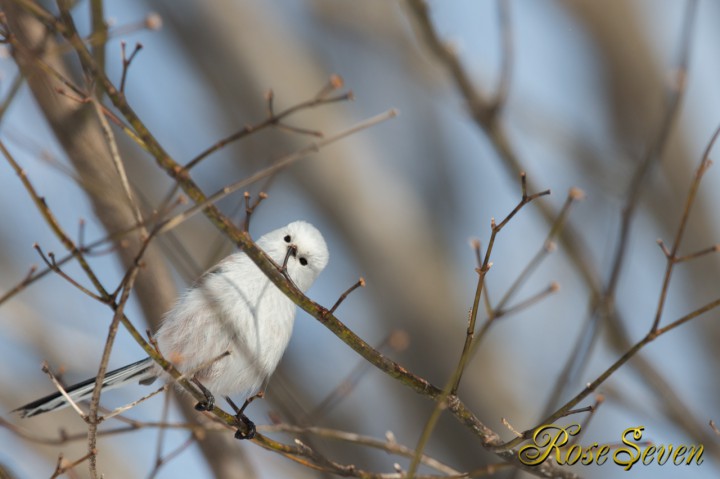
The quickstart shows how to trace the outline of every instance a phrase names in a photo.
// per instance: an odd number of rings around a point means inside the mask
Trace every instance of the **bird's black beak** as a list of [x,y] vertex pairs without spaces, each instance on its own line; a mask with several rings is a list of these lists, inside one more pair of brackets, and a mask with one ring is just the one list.
[[290,256],[295,257],[297,256],[297,252],[298,248],[295,244],[290,244],[289,246],[288,244],[286,255],[283,262],[282,269],[284,272],[287,268],[287,266]]

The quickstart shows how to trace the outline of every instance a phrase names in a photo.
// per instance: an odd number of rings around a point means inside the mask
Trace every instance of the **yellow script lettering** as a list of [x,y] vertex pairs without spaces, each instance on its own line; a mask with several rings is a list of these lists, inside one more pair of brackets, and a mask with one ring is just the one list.
[[626,471],[629,471],[632,467],[640,458],[640,449],[637,445],[627,438],[627,436],[632,434],[632,440],[639,441],[642,437],[643,425],[635,428],[629,428],[624,431],[622,437],[622,443],[629,447],[620,447],[613,453],[613,461],[618,465],[623,466]]

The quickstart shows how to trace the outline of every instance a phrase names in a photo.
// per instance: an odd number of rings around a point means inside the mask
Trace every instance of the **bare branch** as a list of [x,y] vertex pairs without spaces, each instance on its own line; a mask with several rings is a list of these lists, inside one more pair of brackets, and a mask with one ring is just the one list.
[[120,92],[124,93],[125,89],[126,80],[128,71],[131,64],[136,55],[140,52],[143,47],[142,43],[136,43],[134,48],[132,52],[129,56],[126,56],[126,43],[123,41],[121,44],[122,71],[120,85]]
[[365,280],[361,277],[356,283],[345,291],[338,299],[333,306],[329,310],[330,313],[334,313],[343,301],[355,290],[360,287],[365,287]]

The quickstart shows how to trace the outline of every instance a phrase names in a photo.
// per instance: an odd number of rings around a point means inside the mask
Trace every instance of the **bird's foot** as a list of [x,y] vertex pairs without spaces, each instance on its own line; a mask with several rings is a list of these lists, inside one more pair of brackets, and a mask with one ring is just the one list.
[[244,414],[241,411],[236,417],[238,428],[235,434],[235,438],[239,440],[249,440],[254,438],[256,434],[256,427],[254,423]]
[[204,401],[200,401],[195,405],[195,409],[198,411],[210,411],[214,409],[215,403],[214,397],[210,396],[211,397],[207,397]]
[[197,378],[193,377],[192,380],[200,390],[206,399],[199,401],[195,406],[196,411],[210,411],[214,409],[215,403],[215,399],[213,395]]

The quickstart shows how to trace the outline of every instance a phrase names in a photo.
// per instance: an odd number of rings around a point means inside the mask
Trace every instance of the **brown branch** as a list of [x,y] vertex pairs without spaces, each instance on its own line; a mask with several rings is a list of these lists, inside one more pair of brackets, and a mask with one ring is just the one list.
[[[98,418],[98,410],[101,392],[110,356],[120,321],[124,313],[124,309],[134,285],[139,271],[138,262],[146,248],[143,248],[139,254],[135,264],[126,275],[122,282],[122,293],[119,301],[111,305],[115,312],[109,330],[103,351],[93,391],[90,402],[90,407],[87,419],[88,425],[88,449],[91,453],[90,458],[90,462],[93,476],[97,476],[96,465],[96,453],[92,452],[97,450],[97,427],[99,423]],[[148,245],[150,238],[144,244]]]
[[600,394],[596,394],[595,402],[590,408],[589,414],[588,414],[580,425],[579,433],[573,436],[571,442],[570,440],[569,446],[579,443],[580,440],[584,434],[586,432],[591,421],[595,416],[600,406],[600,405],[604,403],[605,399],[604,395]]
[[36,242],[33,246],[47,267],[57,274],[83,293],[96,300],[103,301],[102,297],[99,296],[80,284],[79,282],[64,272],[56,263],[54,253],[50,252],[48,253],[49,259],[45,254],[40,246]]
[[692,44],[692,36],[698,1],[690,0],[687,5],[684,15],[679,61],[674,85],[667,93],[666,110],[656,137],[647,150],[645,156],[635,171],[628,186],[626,201],[622,211],[620,232],[612,265],[610,278],[605,289],[604,296],[609,297],[613,296],[620,276],[629,239],[631,226],[643,187],[652,168],[660,161],[664,152],[683,97],[687,83],[685,79],[688,73],[689,58]]
[[527,192],[527,182],[525,172],[520,174],[522,194],[521,199],[517,205],[500,223],[496,225],[494,219],[491,220],[492,229],[490,238],[486,252],[482,264],[477,271],[479,275],[474,299],[468,323],[465,340],[461,355],[449,394],[455,395],[459,387],[466,364],[469,359],[470,351],[475,332],[475,326],[479,309],[479,303],[482,293],[486,274],[492,265],[490,259],[495,241],[498,234],[509,222],[524,206],[538,198],[550,194],[550,190],[546,190],[529,196]]
[[495,320],[501,317],[510,315],[527,308],[541,301],[555,292],[559,291],[560,287],[558,283],[554,282],[543,290],[528,298],[510,307],[502,309],[497,309],[493,317]]
[[[184,167],[187,171],[193,168],[207,157],[228,145],[258,131],[278,124],[281,120],[301,111],[319,106],[343,101],[352,100],[352,93],[348,92],[334,97],[316,96],[309,100],[304,101],[288,108],[279,113],[275,114],[270,110],[270,115],[264,120],[256,124],[245,126],[240,130],[218,141],[189,161]],[[267,102],[272,103],[272,94]]]
[[10,164],[13,169],[20,178],[26,190],[33,200],[36,206],[52,230],[65,247],[76,257],[80,265],[97,290],[100,292],[101,296],[107,294],[85,259],[81,251],[79,251],[74,243],[64,232],[54,215],[48,207],[45,199],[38,194],[22,168],[21,168],[0,139],[0,150]]
[[[259,426],[265,432],[281,432],[305,435],[314,435],[318,437],[339,441],[380,450],[403,457],[412,458],[414,451],[410,448],[397,442],[393,434],[388,432],[384,441],[373,437],[332,429],[316,427],[300,427],[288,424],[276,424],[269,426]],[[437,460],[423,454],[422,463],[430,467],[443,474],[443,476],[468,477],[459,471]]]
[[92,455],[97,453],[97,451],[92,451],[87,454],[76,460],[71,462],[66,462],[61,453],[58,457],[55,470],[51,476],[51,479],[59,477],[66,473],[78,465],[84,462],[92,457]]
[[106,254],[115,250],[114,246],[105,251],[98,252],[93,250],[98,247],[113,241],[119,236],[130,233],[139,227],[132,227],[126,231],[113,235],[108,235],[85,246],[79,246],[76,253],[71,252],[60,259],[53,257],[52,261],[43,261],[46,265],[46,269],[38,270],[37,266],[32,266],[26,276],[12,288],[0,296],[0,304],[10,299],[31,284],[52,272],[57,272],[61,266],[76,258],[77,254],[82,254],[86,257],[96,255]]
[[[266,96],[267,104],[268,120],[271,121],[270,125],[278,129],[293,133],[318,137],[321,138],[325,135],[320,131],[288,125],[281,121],[274,112],[274,94],[273,90],[269,90]],[[318,99],[318,95],[314,98]]]
[[[499,233],[509,222],[525,205],[542,196],[550,194],[550,190],[528,195],[526,176],[523,172],[520,176],[521,182],[521,200],[516,206],[499,224],[495,224],[494,217],[491,221],[491,234],[487,249],[482,263],[476,270],[479,276],[473,303],[468,320],[468,325],[462,351],[458,363],[449,380],[436,400],[436,404],[423,429],[416,447],[416,453],[408,468],[408,476],[412,477],[416,474],[419,463],[419,459],[431,437],[432,433],[449,398],[455,397],[473,348],[477,318],[479,310],[479,305],[485,282],[485,277],[492,264],[490,260],[496,237]],[[489,325],[488,321],[480,334],[483,334]]]
[[[203,202],[197,203],[184,212],[162,222],[157,227],[156,235],[164,233],[171,230],[201,211],[208,205],[216,202],[234,192],[262,179],[270,178],[283,169],[332,143],[387,119],[392,118],[397,114],[393,109],[383,114],[378,115],[326,138],[321,142],[314,143],[277,160],[271,165],[244,179],[223,188],[210,196]],[[140,229],[146,228],[154,223],[158,218],[149,218],[140,223],[124,229],[93,242],[83,248],[79,248],[56,262],[59,267],[80,254],[88,255],[97,247],[109,242],[116,241],[123,237]],[[24,289],[29,284],[51,272],[54,269],[48,268],[39,272],[30,278],[26,278],[12,289],[0,297],[0,305]]]
[[[163,445],[164,445],[167,433],[168,430],[162,429],[158,431],[156,442],[155,453],[155,463],[158,464],[160,463],[162,457]],[[164,398],[162,410],[161,422],[166,422],[169,413],[171,397],[171,394],[166,394]],[[203,434],[196,437],[201,437],[205,434],[203,430]]]
[[358,281],[344,292],[330,309],[329,312],[334,313],[340,305],[353,291],[360,287],[365,287],[365,280],[361,277]]
[[159,472],[162,467],[173,459],[179,456],[183,452],[191,446],[196,443],[198,439],[194,431],[186,440],[172,451],[163,457],[159,457],[156,461],[153,469],[148,477],[151,478],[155,478]]
[[495,308],[497,310],[502,310],[508,302],[548,255],[556,249],[554,239],[561,233],[569,215],[570,209],[573,204],[584,199],[584,193],[579,188],[571,188],[568,193],[566,200],[552,224],[543,244],[536,254],[521,272],[499,301]]
[[709,156],[720,135],[720,126],[718,126],[715,131],[704,152],[699,165],[696,170],[691,183],[679,224],[671,247],[668,251],[664,244],[661,244],[666,255],[667,263],[654,320],[651,328],[651,332],[657,330],[664,310],[664,306],[667,298],[669,285],[674,268],[677,262],[677,254],[687,226],[691,209],[694,204],[701,182],[705,174],[712,164]]
[[243,229],[245,232],[249,232],[249,227],[250,219],[255,210],[263,200],[267,199],[268,195],[263,191],[258,194],[257,199],[252,203],[250,194],[247,190],[243,195],[245,200],[245,210],[246,214],[244,222]]
[[679,263],[693,260],[712,253],[720,251],[720,244],[717,244],[710,247],[691,253],[687,255],[674,258],[674,263]]
[[[143,224],[143,219],[142,214],[133,194],[127,174],[115,138],[114,134],[104,113],[104,110],[99,101],[93,98],[91,102],[97,116],[103,135],[108,146],[110,159],[115,170],[119,178],[123,193],[136,222],[139,226]],[[139,232],[141,236],[146,236],[147,233],[144,228],[140,227]]]
[[[168,231],[197,213],[202,211],[212,220],[215,225],[233,241],[243,248],[243,241],[234,236],[237,229],[229,218],[221,214],[214,204],[223,198],[260,180],[271,177],[294,163],[311,155],[328,145],[351,135],[397,116],[398,112],[392,109],[360,122],[325,139],[310,144],[298,150],[275,161],[269,166],[248,177],[226,186],[211,195],[206,196],[189,177],[189,173],[185,172],[188,182],[186,192],[196,203],[182,214],[162,223],[159,227],[158,233]],[[169,165],[170,171],[164,170],[171,175],[176,175],[183,169],[169,157],[164,157],[164,161],[173,162]],[[249,232],[245,231],[243,236],[250,242]],[[182,182],[176,177],[175,179],[182,187]]]
[[[146,401],[162,392],[168,391],[169,387],[169,383],[167,383],[162,386],[154,391],[126,405],[117,408],[102,416],[99,420],[100,421],[104,422],[121,414],[135,407],[141,403]],[[167,421],[161,421],[164,423]]]
[[42,371],[49,376],[54,385],[71,407],[77,412],[80,417],[84,420],[86,419],[86,414],[81,410],[77,404],[71,397],[56,377],[50,368],[47,362],[43,362],[42,367]]
[[[53,261],[54,266],[49,265],[44,269],[38,270],[37,266],[32,266],[26,276],[12,288],[0,296],[0,304],[8,300],[23,290],[29,285],[42,278],[75,258],[78,254],[82,254],[86,257],[91,256],[95,256],[107,254],[116,250],[117,246],[111,246],[105,250],[97,251],[97,248],[108,243],[119,242],[122,247],[123,242],[122,238],[141,229],[144,229],[150,226],[165,214],[161,212],[154,217],[150,217],[139,224],[134,225],[116,232],[108,234],[88,244],[84,244],[84,238],[80,238],[77,244],[77,251],[68,253],[60,259],[54,258]],[[185,216],[181,213],[186,220],[190,216]],[[161,230],[165,232],[168,228]]]
[[122,71],[119,90],[124,94],[127,76],[128,71],[131,64],[134,59],[138,53],[142,50],[143,46],[141,43],[136,43],[135,47],[130,55],[126,57],[126,42],[122,41],[121,44],[121,51]]
[[[194,424],[181,423],[151,422],[138,421],[120,416],[114,416],[114,419],[128,423],[128,425],[114,428],[103,429],[102,431],[98,431],[98,436],[108,436],[128,433],[137,431],[144,428],[171,429],[183,429],[199,431],[212,428],[212,425],[199,426]],[[37,436],[32,434],[0,417],[0,426],[5,428],[18,437],[33,443],[45,445],[64,445],[74,441],[87,440],[87,431],[77,433],[69,434],[61,430],[56,437]],[[223,432],[227,429],[222,428]]]

